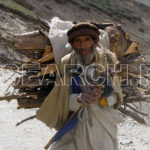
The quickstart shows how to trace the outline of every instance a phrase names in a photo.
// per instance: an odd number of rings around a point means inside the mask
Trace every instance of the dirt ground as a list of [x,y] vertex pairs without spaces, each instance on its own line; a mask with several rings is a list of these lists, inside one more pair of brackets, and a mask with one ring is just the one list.
[[[34,115],[37,109],[17,109],[17,102],[15,99],[10,102],[4,101],[0,101],[0,115],[1,113],[0,122],[0,150],[44,150],[44,146],[48,143],[49,139],[55,134],[55,130],[51,130],[44,124],[36,119],[30,120],[24,123],[19,126],[16,126],[16,123],[20,122],[20,121],[33,115]],[[148,126],[142,125],[134,121],[131,118],[125,117],[122,118],[125,120],[122,124],[118,125],[118,136],[119,150],[149,150],[150,146],[150,126]],[[12,75],[11,71],[5,71],[0,68],[1,69],[0,74],[0,80],[2,84],[5,81]],[[9,84],[10,83],[5,83],[0,85],[0,96],[2,96],[5,92]],[[10,88],[9,92],[13,92],[13,88]],[[18,75],[16,74],[12,79],[16,77]]]

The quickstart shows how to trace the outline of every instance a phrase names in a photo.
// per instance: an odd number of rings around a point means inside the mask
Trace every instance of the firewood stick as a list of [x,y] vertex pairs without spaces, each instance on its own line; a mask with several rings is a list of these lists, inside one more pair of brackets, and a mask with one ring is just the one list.
[[45,50],[45,51],[42,56],[42,58],[38,59],[32,59],[34,58],[28,59],[28,62],[31,62],[42,63],[50,61],[54,59],[54,55],[52,51],[52,47],[48,45],[49,46],[46,46],[44,50]]
[[[6,94],[12,85],[13,83],[13,82],[7,87],[7,88],[5,92]],[[1,100],[1,99],[0,98],[0,100]],[[4,100],[4,99],[3,98],[3,100]]]
[[19,36],[14,39],[14,48],[20,50],[41,50],[43,51],[46,46],[49,45],[50,45],[50,43],[48,37],[44,36],[43,34],[39,33],[39,35],[34,35],[29,37],[25,36],[20,36],[19,38]]
[[46,46],[44,50],[46,51],[43,53],[43,57],[47,55],[52,52],[52,47],[50,46]]
[[52,64],[48,66],[41,69],[41,72],[36,75],[38,77],[43,76],[47,74],[54,74],[52,73],[56,72],[56,68],[55,64]]
[[18,126],[23,123],[29,120],[36,118],[36,115],[34,115],[21,121],[16,124],[16,126]]
[[39,59],[29,59],[28,62],[31,62],[42,63],[50,61],[54,59],[54,55],[52,51],[51,53],[50,53]]
[[125,110],[124,108],[121,107],[117,109],[124,114],[129,116],[134,119],[138,122],[145,125],[146,123],[144,119],[137,114],[132,112],[133,111]]
[[126,59],[121,61],[120,60],[120,64],[128,64],[130,68],[131,67],[134,65],[139,64],[143,62],[144,62],[145,58],[143,56],[139,58],[134,60],[134,62],[131,58],[131,60],[128,59],[127,61]]
[[148,116],[148,114],[144,113],[140,111],[139,111],[131,106],[127,104],[125,104],[125,105],[134,111],[144,116]]
[[1,95],[0,100],[5,100],[9,101],[13,99],[21,99],[26,98],[26,99],[30,98],[34,99],[32,98],[35,98],[36,94],[35,96],[31,95],[10,95],[8,96],[2,96]]
[[4,96],[0,97],[0,100],[5,100],[10,101],[12,99],[17,99],[19,97],[15,95],[11,95],[9,96]]
[[150,95],[147,95],[143,96],[138,96],[134,97],[136,96],[128,98],[123,101],[126,103],[139,102],[139,101],[143,102],[141,101],[146,102],[150,99]]
[[8,82],[8,80],[12,78],[15,74],[14,72],[8,79],[4,81],[4,83]]
[[20,34],[15,34],[14,37],[17,38],[28,38],[38,36],[40,36],[40,31],[39,30],[35,30],[37,31],[28,32]]
[[123,56],[124,56],[138,52],[138,43],[136,42],[132,42],[128,49]]

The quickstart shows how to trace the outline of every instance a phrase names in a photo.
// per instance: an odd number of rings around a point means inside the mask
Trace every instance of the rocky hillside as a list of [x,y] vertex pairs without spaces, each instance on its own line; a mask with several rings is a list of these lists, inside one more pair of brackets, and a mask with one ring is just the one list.
[[[12,34],[17,32],[31,31],[37,27],[36,18],[41,17],[49,21],[52,17],[57,16],[65,20],[69,20],[78,22],[79,21],[89,21],[98,23],[105,22],[112,22],[120,24],[123,26],[124,30],[128,32],[132,39],[137,41],[140,43],[140,47],[141,51],[145,54],[150,54],[149,48],[150,34],[150,2],[147,0],[142,1],[136,0],[100,0],[68,0],[70,1],[64,0],[42,0],[44,1],[36,0],[26,0],[22,1],[18,0],[0,0],[1,15],[0,16],[0,35],[1,39],[6,33]],[[22,22],[18,20],[24,21]]]

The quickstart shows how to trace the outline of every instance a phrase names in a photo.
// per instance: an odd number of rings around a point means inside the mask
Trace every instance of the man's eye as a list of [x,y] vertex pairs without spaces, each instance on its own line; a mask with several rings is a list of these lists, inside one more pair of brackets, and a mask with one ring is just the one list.
[[81,41],[79,40],[75,40],[76,43],[79,43]]
[[89,41],[90,39],[91,38],[86,38],[85,41]]

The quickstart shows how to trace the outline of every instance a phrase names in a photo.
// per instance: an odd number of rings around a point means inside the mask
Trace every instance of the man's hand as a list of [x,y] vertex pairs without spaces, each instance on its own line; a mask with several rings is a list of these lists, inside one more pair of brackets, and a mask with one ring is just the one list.
[[102,93],[101,92],[101,88],[97,86],[93,86],[89,87],[89,88],[86,92],[82,93],[81,92],[77,98],[77,101],[86,105],[88,105],[99,101],[101,97]]

